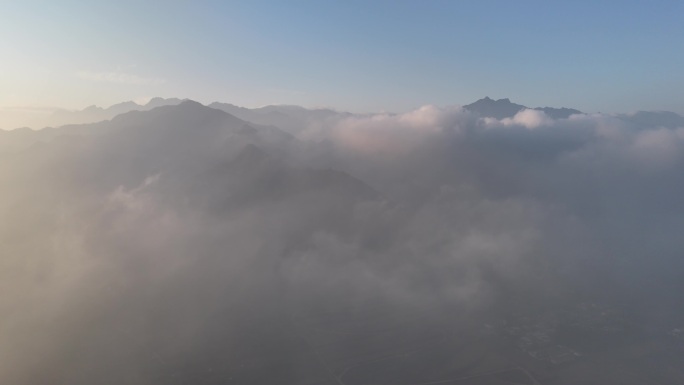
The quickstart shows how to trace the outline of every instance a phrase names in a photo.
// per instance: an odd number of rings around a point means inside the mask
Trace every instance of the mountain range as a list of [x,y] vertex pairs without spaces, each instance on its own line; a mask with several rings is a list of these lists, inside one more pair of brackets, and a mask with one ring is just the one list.
[[115,116],[124,113],[132,111],[146,111],[157,107],[169,105],[175,105],[180,104],[183,100],[176,98],[170,98],[166,99],[157,97],[151,99],[148,103],[141,105],[132,101],[128,101],[116,104],[106,108],[99,107],[94,105],[89,106],[82,110],[73,111],[60,109],[53,112],[48,120],[49,126],[59,126],[67,124],[76,124],[91,123],[111,119]]
[[[580,115],[585,113],[576,109],[563,107],[559,108],[549,107],[529,107],[511,102],[508,98],[496,100],[486,97],[470,104],[463,106],[464,109],[475,113],[482,117],[500,119],[512,118],[518,113],[526,109],[530,109],[543,112],[552,119],[566,119],[573,115]],[[670,128],[684,127],[684,117],[673,112],[665,111],[638,111],[633,113],[625,113],[612,115],[608,115],[628,123],[633,127],[638,129],[663,127]]]
[[[275,126],[288,132],[297,135],[308,129],[328,126],[347,118],[362,115],[328,109],[312,109],[291,105],[273,105],[257,108],[247,108],[227,103],[215,102],[206,105],[211,108],[221,110],[250,123]],[[81,110],[57,110],[41,120],[34,123],[32,128],[51,127],[59,127],[65,125],[93,123],[111,119],[118,115],[133,111],[147,111],[163,106],[177,105],[187,99],[155,97],[143,105],[130,101],[120,103],[104,108],[93,105]],[[495,100],[488,96],[471,103],[463,106],[463,108],[485,118],[503,119],[512,118],[523,110],[530,109],[542,112],[552,119],[566,119],[573,115],[585,114],[577,109],[562,107],[529,107],[515,103],[507,98]],[[636,127],[664,127],[671,128],[684,126],[684,117],[670,111],[636,111],[638,112],[608,115],[629,123]]]

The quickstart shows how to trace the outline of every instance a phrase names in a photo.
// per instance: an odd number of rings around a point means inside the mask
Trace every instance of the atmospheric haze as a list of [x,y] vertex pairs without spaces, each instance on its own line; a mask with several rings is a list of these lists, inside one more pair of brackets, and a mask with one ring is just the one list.
[[466,106],[439,107],[427,105],[406,113],[357,114],[284,105],[249,109],[219,102],[206,106],[191,100],[155,99],[146,107],[132,102],[108,109],[93,108],[58,116],[53,128],[0,131],[0,267],[0,384],[42,384],[462,384],[677,384],[684,378],[679,328],[683,326],[684,260],[684,118],[674,113],[586,114],[573,109],[529,108],[508,101],[485,98]]

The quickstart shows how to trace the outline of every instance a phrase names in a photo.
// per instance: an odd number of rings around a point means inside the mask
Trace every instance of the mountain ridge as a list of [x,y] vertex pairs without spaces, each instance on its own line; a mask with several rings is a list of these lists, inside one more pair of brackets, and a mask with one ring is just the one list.
[[[249,108],[217,101],[203,106],[225,112],[247,122],[260,125],[277,127],[291,134],[296,135],[310,125],[330,124],[358,114],[325,108],[309,108],[293,105],[269,105],[257,108]],[[35,131],[49,128],[92,123],[114,119],[119,115],[134,111],[149,111],[161,107],[177,105],[191,99],[154,97],[143,105],[128,100],[105,108],[93,105],[77,111],[57,110],[41,125],[22,126],[29,127]],[[573,115],[585,113],[577,109],[565,107],[530,107],[512,102],[508,97],[496,100],[486,95],[485,97],[462,107],[466,110],[487,118],[504,119],[514,117],[518,112],[528,109],[542,112],[554,120],[566,119]],[[664,127],[669,128],[684,127],[684,117],[676,113],[668,111],[639,111],[631,113],[607,114],[631,124],[643,127]],[[1,131],[15,131],[16,129]]]
[[559,108],[549,107],[536,107],[532,108],[511,102],[509,98],[494,100],[485,95],[485,97],[462,107],[465,109],[479,114],[484,117],[500,119],[511,118],[521,111],[526,109],[530,109],[544,112],[545,114],[554,119],[565,119],[574,114],[584,114],[580,110],[563,107]]

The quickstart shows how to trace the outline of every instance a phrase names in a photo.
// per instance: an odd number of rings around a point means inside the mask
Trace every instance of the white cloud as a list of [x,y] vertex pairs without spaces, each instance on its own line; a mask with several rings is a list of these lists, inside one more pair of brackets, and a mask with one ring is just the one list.
[[448,107],[442,108],[431,105],[426,105],[415,110],[400,114],[377,114],[366,116],[354,116],[338,122],[332,127],[323,130],[317,133],[332,139],[337,146],[342,146],[348,150],[371,154],[375,153],[399,155],[440,133],[446,128],[452,131],[458,131],[458,127],[471,116],[468,112],[459,107]]
[[531,129],[537,128],[543,125],[549,125],[554,121],[547,115],[541,111],[530,109],[523,109],[511,118],[506,118],[501,121],[504,125],[520,125],[525,127]]

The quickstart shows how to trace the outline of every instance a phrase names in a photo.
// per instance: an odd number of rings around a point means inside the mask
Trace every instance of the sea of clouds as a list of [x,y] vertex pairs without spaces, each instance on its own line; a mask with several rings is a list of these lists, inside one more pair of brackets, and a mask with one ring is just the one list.
[[212,360],[227,362],[246,351],[276,350],[284,358],[294,342],[282,340],[287,319],[301,315],[368,306],[387,306],[393,315],[424,311],[464,320],[464,325],[486,313],[515,301],[541,306],[582,297],[622,306],[648,322],[680,316],[684,241],[684,127],[645,126],[606,114],[581,114],[554,120],[538,110],[523,110],[510,119],[484,118],[462,108],[426,106],[403,114],[348,115],[316,121],[290,132],[246,122],[190,101],[145,112],[132,112],[105,122],[34,135],[13,147],[9,131],[0,135],[7,151],[0,156],[0,310],[0,382],[10,384],[138,384],[169,383],[165,374],[186,370],[190,372]]

